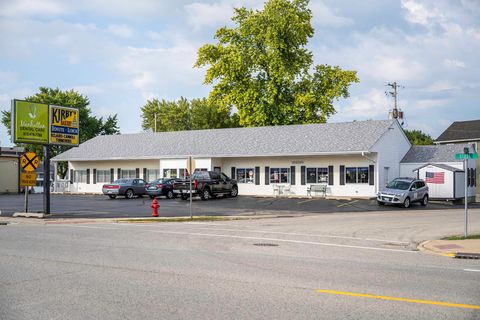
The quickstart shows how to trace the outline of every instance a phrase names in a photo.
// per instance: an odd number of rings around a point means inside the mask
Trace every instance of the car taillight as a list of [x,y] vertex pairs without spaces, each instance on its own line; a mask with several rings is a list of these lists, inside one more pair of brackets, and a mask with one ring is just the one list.
[[121,187],[118,185],[105,185],[104,188],[109,189],[118,189]]
[[198,180],[195,179],[194,182],[194,189],[197,189],[198,187],[198,183],[199,185]]
[[156,187],[158,188],[162,188],[163,185],[161,184],[157,184]]

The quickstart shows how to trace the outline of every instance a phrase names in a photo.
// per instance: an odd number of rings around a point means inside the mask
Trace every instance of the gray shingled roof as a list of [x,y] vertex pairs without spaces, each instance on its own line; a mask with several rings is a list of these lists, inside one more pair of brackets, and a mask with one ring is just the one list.
[[480,140],[480,120],[471,120],[469,121],[457,121],[452,123],[436,140],[436,142],[448,141],[469,140]]
[[98,136],[53,158],[53,161],[132,159],[152,159],[182,157],[192,156],[197,157],[233,157],[305,154],[338,153],[368,151],[382,135],[392,125],[394,120],[362,121],[339,123],[315,124],[265,127],[239,128],[150,133],[126,134],[118,135]]
[[400,163],[419,163],[442,162],[453,162],[460,161],[455,159],[455,153],[463,153],[463,148],[466,146],[462,144],[447,144],[445,145],[440,145],[418,146],[412,146]]

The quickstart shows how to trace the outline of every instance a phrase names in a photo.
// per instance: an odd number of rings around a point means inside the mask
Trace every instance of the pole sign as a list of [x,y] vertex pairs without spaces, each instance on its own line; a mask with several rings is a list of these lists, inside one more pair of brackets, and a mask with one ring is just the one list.
[[74,108],[59,106],[50,105],[49,121],[50,127],[49,134],[49,138],[50,144],[58,145],[75,146],[79,146],[79,109]]
[[49,130],[48,119],[48,114],[49,106],[46,104],[36,103],[19,100],[12,100],[12,135],[14,144],[15,143],[49,144],[49,139],[48,134]]

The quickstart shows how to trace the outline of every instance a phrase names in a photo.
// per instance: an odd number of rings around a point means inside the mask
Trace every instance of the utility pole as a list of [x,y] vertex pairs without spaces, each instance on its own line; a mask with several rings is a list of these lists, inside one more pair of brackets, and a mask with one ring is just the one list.
[[386,95],[389,95],[393,97],[394,101],[394,105],[393,109],[389,112],[389,118],[392,119],[397,119],[403,126],[403,111],[399,110],[398,107],[397,101],[398,93],[397,88],[402,87],[397,84],[397,82],[392,82],[394,83],[387,83],[387,86],[391,87],[393,91],[385,91]]
[[154,113],[154,132],[157,132],[157,113]]

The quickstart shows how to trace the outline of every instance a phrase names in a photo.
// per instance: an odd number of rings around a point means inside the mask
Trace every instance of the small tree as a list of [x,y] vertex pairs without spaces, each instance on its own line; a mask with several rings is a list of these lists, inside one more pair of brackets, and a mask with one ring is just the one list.
[[404,130],[405,133],[407,137],[412,145],[431,145],[433,144],[433,140],[431,136],[425,133],[420,130]]

